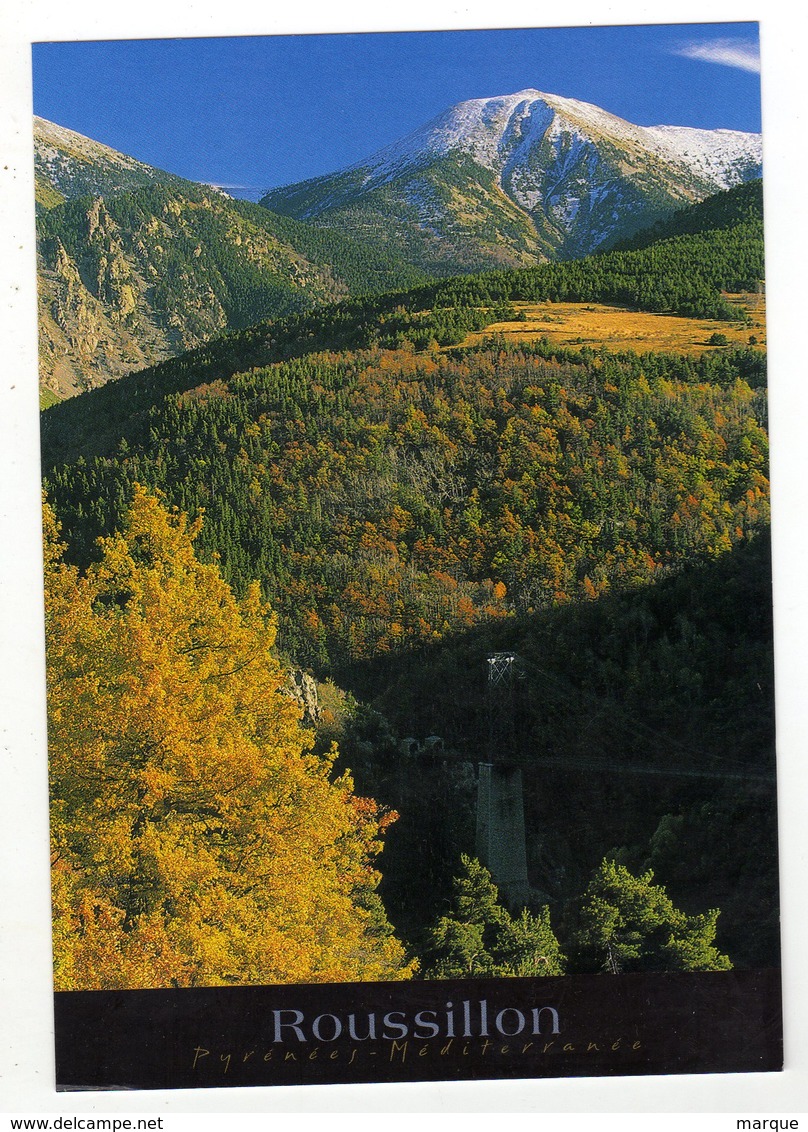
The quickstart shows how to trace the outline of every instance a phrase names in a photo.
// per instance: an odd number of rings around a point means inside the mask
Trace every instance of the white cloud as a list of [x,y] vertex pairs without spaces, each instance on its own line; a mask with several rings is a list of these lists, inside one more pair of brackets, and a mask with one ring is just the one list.
[[686,57],[736,68],[755,73],[760,73],[761,67],[759,50],[757,44],[746,41],[730,39],[717,39],[710,41],[691,43],[679,48],[676,53]]

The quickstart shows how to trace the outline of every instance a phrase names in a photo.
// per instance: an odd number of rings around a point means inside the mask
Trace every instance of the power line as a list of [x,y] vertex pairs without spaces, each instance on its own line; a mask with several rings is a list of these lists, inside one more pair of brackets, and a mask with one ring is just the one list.
[[[659,777],[758,782],[762,784],[775,784],[774,772],[753,771],[740,762],[728,760],[717,754],[698,751],[667,734],[658,731],[611,699],[607,700],[575,686],[511,650],[488,654],[488,730],[487,759],[535,770],[546,767]],[[607,755],[600,759],[584,758],[578,755],[562,756],[532,755],[517,752],[514,692],[517,676],[521,682],[526,669],[553,683],[564,695],[577,701],[586,700],[597,709],[597,715],[606,717],[640,739],[652,739],[659,750],[669,754],[671,746],[695,761],[695,766],[679,767],[633,764],[615,760]],[[474,762],[481,759],[442,751],[440,758],[451,761]],[[478,745],[486,747],[481,736]],[[464,745],[469,746],[473,740],[465,740]]]
[[606,713],[613,721],[617,715],[622,717],[621,722],[625,729],[640,738],[649,737],[666,750],[675,747],[682,753],[702,762],[708,760],[717,766],[716,777],[724,777],[733,774],[743,777],[759,777],[773,780],[774,774],[757,774],[751,772],[741,763],[728,761],[716,753],[707,753],[693,749],[667,733],[656,730],[612,699],[607,700],[570,684],[553,673],[543,669],[533,661],[520,658],[523,665],[553,683],[570,698],[585,699],[598,708],[600,713]]

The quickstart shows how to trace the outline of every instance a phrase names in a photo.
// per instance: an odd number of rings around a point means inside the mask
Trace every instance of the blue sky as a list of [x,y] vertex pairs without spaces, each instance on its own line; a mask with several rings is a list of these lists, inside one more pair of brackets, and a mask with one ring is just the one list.
[[758,131],[760,127],[760,85],[757,24],[740,23],[612,27],[148,40],[34,44],[34,112],[149,163],[195,180],[264,189],[329,172],[361,159],[412,130],[457,101],[512,92],[529,87],[591,102],[640,125],[665,124]]

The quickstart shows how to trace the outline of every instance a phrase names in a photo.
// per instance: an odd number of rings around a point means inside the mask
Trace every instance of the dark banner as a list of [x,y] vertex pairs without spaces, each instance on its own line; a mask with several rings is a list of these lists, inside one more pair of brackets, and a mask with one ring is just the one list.
[[782,1020],[779,970],[579,976],[556,978],[125,991],[62,992],[55,995],[57,1089],[146,1089],[583,1076],[774,1071],[782,1068]]

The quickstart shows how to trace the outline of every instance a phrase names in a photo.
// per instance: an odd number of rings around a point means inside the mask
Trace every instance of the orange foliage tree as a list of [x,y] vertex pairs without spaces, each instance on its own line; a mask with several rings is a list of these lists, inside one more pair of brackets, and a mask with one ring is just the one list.
[[408,978],[413,972],[375,894],[379,876],[372,863],[391,815],[355,795],[349,774],[333,779],[331,757],[315,757],[297,705],[286,690],[286,674],[272,653],[276,631],[255,586],[238,602],[215,566],[199,562],[192,547],[199,525],[169,511],[139,487],[122,531],[101,542],[102,558],[83,575],[64,562],[54,515],[45,505],[46,602],[53,869],[55,980],[59,990]]

